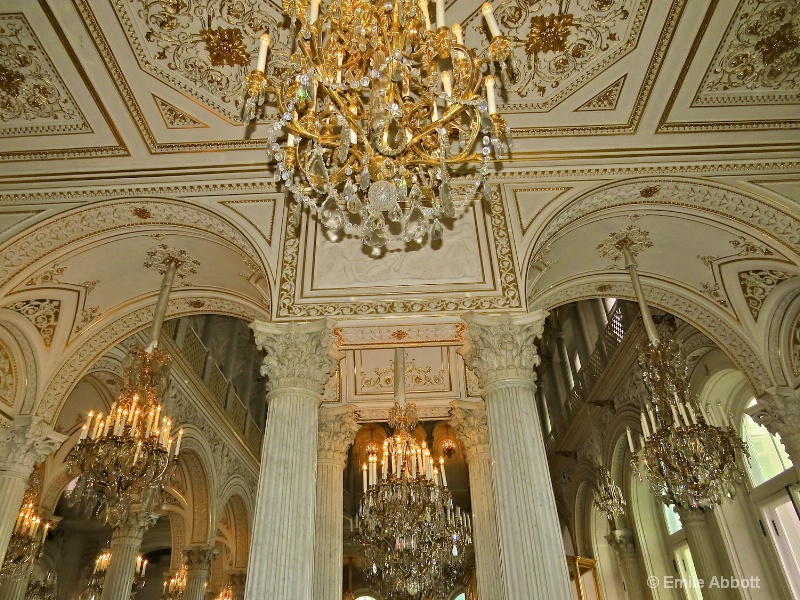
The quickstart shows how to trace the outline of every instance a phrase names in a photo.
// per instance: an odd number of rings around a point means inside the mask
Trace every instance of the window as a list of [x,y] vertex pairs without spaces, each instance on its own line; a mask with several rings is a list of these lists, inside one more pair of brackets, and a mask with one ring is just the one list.
[[[742,435],[750,451],[750,459],[748,463],[749,474],[754,488],[792,467],[792,462],[785,450],[779,436],[770,434],[766,428],[758,423],[749,415],[744,415]],[[754,398],[747,407],[749,408],[757,404]]]
[[664,515],[666,521],[668,532],[671,535],[682,530],[682,522],[673,505],[663,505]]
[[377,600],[373,597],[364,595],[366,596],[361,596],[355,599],[358,600]]
[[465,600],[465,593],[462,592],[462,593],[455,597],[453,600]]
[[682,543],[675,551],[674,556],[680,580],[680,586],[683,590],[688,600],[703,600],[700,583],[697,576],[690,549],[687,543]]
[[608,315],[612,312],[617,301],[617,299],[615,298],[604,298],[603,301],[606,313]]

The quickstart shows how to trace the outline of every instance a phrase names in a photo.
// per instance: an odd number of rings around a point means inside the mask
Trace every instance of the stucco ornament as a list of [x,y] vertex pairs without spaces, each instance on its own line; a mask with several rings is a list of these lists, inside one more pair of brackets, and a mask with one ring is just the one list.
[[458,351],[463,357],[468,367],[478,375],[481,387],[485,390],[489,384],[502,379],[525,379],[535,381],[535,367],[541,362],[534,343],[543,333],[544,321],[548,313],[542,310],[522,315],[488,315],[481,313],[471,312],[461,316],[467,324],[466,342]]
[[332,328],[333,322],[325,318],[317,321],[304,323],[273,324],[255,320],[251,325],[258,348],[267,352],[261,367],[261,374],[269,378],[270,389],[291,388],[301,388],[310,389],[322,394],[325,384],[335,371],[343,355],[333,344]]
[[488,425],[485,402],[469,403],[469,407],[466,402],[452,401],[451,405],[453,409],[452,418],[449,423],[455,431],[464,448],[466,458],[468,462],[479,456],[488,454],[490,450]]
[[356,419],[354,405],[346,405],[340,408],[319,408],[318,440],[318,460],[326,460],[339,463],[344,467],[348,449],[354,441],[359,425]]

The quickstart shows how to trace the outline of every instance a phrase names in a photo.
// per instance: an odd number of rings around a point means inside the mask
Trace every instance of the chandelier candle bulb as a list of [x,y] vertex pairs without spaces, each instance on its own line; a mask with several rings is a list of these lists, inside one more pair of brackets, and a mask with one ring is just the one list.
[[455,23],[452,27],[452,31],[455,37],[457,45],[464,45],[463,32],[461,25],[459,23]]
[[427,32],[428,31],[432,31],[432,27],[428,5],[428,0],[419,0],[419,7],[423,14],[424,19]]
[[366,493],[368,488],[367,462],[364,462],[362,468],[363,489],[363,493]]
[[445,462],[443,457],[440,457],[439,461],[440,465],[440,469],[442,480],[443,487],[448,487],[445,471],[444,462]]
[[79,438],[79,442],[84,440],[87,436],[88,430],[88,425],[84,424],[82,427],[81,433]]
[[256,70],[264,73],[266,68],[266,64],[268,51],[271,40],[269,35],[265,33],[261,35],[260,40],[259,52],[257,62]]
[[453,94],[452,81],[451,74],[447,71],[443,71],[441,75],[441,79],[444,90],[448,97],[448,103],[449,103]]
[[642,427],[643,432],[645,437],[650,437],[650,433],[648,424],[644,413],[640,413],[640,420]]
[[497,113],[496,103],[495,88],[495,80],[493,76],[489,75],[485,78],[488,114],[493,115]]
[[91,423],[92,419],[94,415],[93,411],[90,411],[87,416],[87,421],[86,419],[85,427],[88,429]]
[[481,11],[488,26],[491,34],[493,38],[502,35],[498,25],[493,13],[493,9],[490,3],[486,2],[481,6]]
[[437,29],[439,28],[446,27],[445,16],[445,7],[444,0],[436,0],[436,23]]
[[686,426],[690,425],[683,403],[679,402],[677,402],[678,409],[683,422]]
[[176,444],[175,455],[173,456],[177,457],[179,453],[184,433],[184,430],[181,428],[178,433],[178,435]]
[[651,405],[648,404],[647,409],[653,433],[657,432],[658,428],[656,422],[653,410]]
[[313,25],[317,21],[319,14],[320,4],[320,0],[311,0],[309,6],[309,25]]

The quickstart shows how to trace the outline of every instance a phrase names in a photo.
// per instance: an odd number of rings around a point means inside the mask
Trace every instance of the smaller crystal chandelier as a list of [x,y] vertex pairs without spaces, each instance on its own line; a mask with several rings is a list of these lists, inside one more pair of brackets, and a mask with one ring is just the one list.
[[163,600],[183,600],[187,582],[187,567],[184,563],[177,572],[168,579],[164,581],[164,587],[162,596]]
[[233,600],[233,592],[232,587],[229,582],[220,592],[218,596],[217,596],[215,600]]
[[[102,551],[96,558],[93,570],[89,577],[86,585],[83,591],[79,596],[79,600],[98,600],[101,596],[109,565],[111,561],[112,555],[111,551],[107,549]],[[137,557],[132,586],[129,598],[133,599],[138,591],[145,585],[145,578],[148,562],[143,556],[139,555]]]
[[163,412],[162,402],[168,385],[170,360],[169,354],[157,349],[158,340],[174,278],[181,261],[173,257],[166,257],[164,261],[164,277],[152,327],[152,341],[146,349],[136,345],[130,349],[124,367],[123,390],[107,415],[90,412],[82,429],[79,441],[66,457],[70,475],[78,475],[75,486],[68,498],[72,504],[84,503],[87,513],[101,512],[105,521],[114,528],[124,522],[133,504],[140,505],[143,510],[151,510],[159,500],[159,493],[175,465],[180,448],[183,430],[178,431],[176,438],[172,437],[172,422]]
[[668,505],[696,508],[712,509],[735,494],[734,484],[744,476],[738,459],[748,455],[747,447],[729,421],[724,418],[713,420],[690,392],[685,359],[679,343],[672,339],[661,340],[649,310],[638,275],[635,255],[643,249],[652,246],[647,233],[630,224],[626,229],[611,234],[598,248],[601,254],[614,260],[624,257],[638,302],[649,341],[644,346],[639,359],[650,398],[641,408],[640,420],[643,434],[637,452],[629,427],[627,434],[634,474],[646,473],[655,495]]
[[398,348],[395,353],[395,395],[398,400],[390,411],[389,424],[395,432],[384,443],[379,477],[377,453],[369,455],[363,467],[363,495],[358,511],[356,540],[363,545],[366,558],[366,578],[378,586],[387,600],[407,598],[432,600],[445,597],[463,574],[466,551],[472,544],[472,530],[469,514],[454,506],[447,482],[443,456],[436,464],[426,443],[417,444],[411,433],[419,423],[415,404],[404,404],[404,351]]
[[36,513],[34,503],[32,490],[30,488],[25,492],[21,509],[16,521],[0,571],[0,575],[13,578],[20,576],[36,562],[41,556],[45,540],[51,524],[45,521]]
[[29,582],[27,589],[25,593],[24,600],[52,600],[57,597],[57,579],[49,570],[43,578],[33,579]]
[[[483,13],[494,40],[482,53],[465,45],[461,24],[446,25],[444,0],[436,0],[435,29],[431,22],[428,0],[391,0],[379,2],[332,0],[323,6],[321,0],[284,0],[283,9],[291,27],[285,43],[273,44],[269,34],[262,35],[256,68],[246,78],[243,120],[246,124],[256,117],[256,107],[269,99],[277,107],[278,119],[267,131],[267,156],[278,163],[276,179],[282,182],[298,202],[312,212],[329,232],[356,236],[378,256],[385,247],[401,247],[443,238],[443,222],[457,218],[480,193],[491,194],[486,181],[490,161],[504,158],[504,141],[510,144],[510,129],[496,107],[494,62],[506,63],[509,41],[500,30],[489,3],[484,4]],[[451,171],[475,163],[475,182],[460,192],[451,183]],[[287,129],[286,141],[278,140]]]
[[441,450],[443,455],[448,459],[452,458],[455,454],[457,447],[456,442],[450,434],[449,425],[447,427],[447,436],[443,440],[441,446]]
[[600,475],[594,500],[595,506],[606,515],[609,520],[613,522],[615,518],[623,514],[626,506],[626,502],[620,488],[613,479],[609,471],[604,467],[599,468]]

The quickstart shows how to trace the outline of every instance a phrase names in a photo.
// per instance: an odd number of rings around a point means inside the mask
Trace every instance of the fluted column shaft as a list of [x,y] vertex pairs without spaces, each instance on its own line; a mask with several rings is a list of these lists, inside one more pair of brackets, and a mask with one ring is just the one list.
[[312,600],[314,547],[315,475],[317,456],[317,412],[324,385],[335,369],[341,354],[331,351],[330,323],[324,319],[313,323],[280,325],[260,322],[253,323],[257,346],[268,351],[261,371],[269,377],[272,389],[268,396],[269,410],[262,450],[259,487],[256,503],[245,598],[249,600],[261,600],[265,594],[277,600]]
[[680,516],[698,578],[704,582],[702,592],[704,600],[725,600],[729,591],[718,586],[711,587],[710,583],[715,576],[719,579],[723,574],[716,548],[707,523],[705,513],[700,509],[687,509],[679,508],[677,510]]
[[468,325],[468,340],[460,350],[467,363],[479,376],[486,404],[490,444],[493,461],[493,489],[498,528],[504,600],[523,598],[546,598],[550,600],[568,600],[572,599],[561,532],[550,478],[542,432],[537,413],[535,398],[535,366],[540,362],[533,342],[541,335],[547,313],[539,311],[525,315],[497,316],[469,313],[463,317]]
[[343,592],[342,570],[343,560],[343,471],[346,464],[348,447],[352,444],[358,428],[352,405],[334,409],[319,408],[319,425],[317,467],[313,595],[314,600],[341,600]]
[[25,595],[31,576],[31,569],[27,568],[20,576],[15,578],[7,577],[0,578],[0,600],[24,600]]
[[100,600],[129,600],[132,589],[135,574],[136,562],[144,533],[157,521],[158,516],[152,513],[132,511],[127,521],[113,531],[110,544],[111,557],[104,581]]
[[453,418],[450,422],[457,434],[463,446],[468,467],[473,525],[473,536],[475,552],[477,585],[480,598],[502,598],[503,591],[497,523],[492,488],[492,464],[485,404],[453,401]]
[[632,532],[626,529],[615,529],[607,538],[610,544],[615,550],[618,556],[623,579],[626,585],[628,600],[647,600],[648,596],[644,587],[644,580],[641,569],[639,559],[639,555],[636,550]]
[[186,587],[184,593],[183,600],[205,600],[206,588],[208,576],[212,563],[218,552],[217,548],[210,546],[193,546],[183,550],[187,571]]
[[67,436],[56,433],[40,419],[32,417],[19,417],[7,427],[0,427],[0,557],[5,556],[10,538],[13,532],[30,476],[36,463],[40,462],[61,445]]
[[243,571],[236,571],[229,574],[233,600],[244,600],[246,581],[246,573]]

